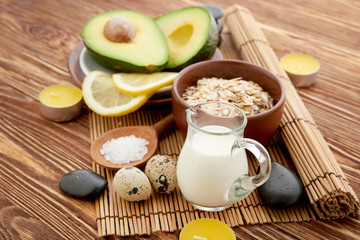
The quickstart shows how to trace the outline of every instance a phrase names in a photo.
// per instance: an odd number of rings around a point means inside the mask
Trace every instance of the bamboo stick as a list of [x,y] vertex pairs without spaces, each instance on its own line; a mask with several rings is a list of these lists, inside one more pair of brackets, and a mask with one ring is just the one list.
[[115,199],[114,198],[114,192],[112,186],[113,175],[109,169],[105,169],[108,180],[108,190],[109,212],[109,234],[114,235],[115,233],[115,219],[112,217],[110,216],[115,216],[114,203]]

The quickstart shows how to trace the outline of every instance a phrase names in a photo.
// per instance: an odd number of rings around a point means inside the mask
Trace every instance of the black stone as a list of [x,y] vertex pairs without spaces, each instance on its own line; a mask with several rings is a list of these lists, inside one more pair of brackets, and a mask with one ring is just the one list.
[[276,162],[272,162],[271,167],[271,174],[268,180],[262,186],[258,187],[258,192],[263,203],[268,206],[275,208],[285,208],[295,204],[300,200],[303,194],[304,190],[303,184],[296,174],[282,165]]
[[210,4],[204,4],[200,5],[200,6],[206,9],[216,20],[219,19],[224,16],[224,12],[222,8],[216,5]]
[[219,36],[218,41],[217,47],[218,45],[218,48],[221,44],[222,40],[221,36]]
[[219,19],[215,22],[217,22],[218,32],[218,42],[217,46],[219,47],[220,46],[222,41],[221,37],[221,33],[223,28],[223,25],[222,20]]
[[66,194],[75,197],[79,198],[92,199],[99,195],[103,191],[107,185],[107,180],[103,177],[92,171],[85,169],[80,169],[68,173],[63,176],[59,184],[60,189]]
[[218,32],[220,34],[221,34],[223,27],[222,19],[221,21],[220,19],[215,22],[217,22]]

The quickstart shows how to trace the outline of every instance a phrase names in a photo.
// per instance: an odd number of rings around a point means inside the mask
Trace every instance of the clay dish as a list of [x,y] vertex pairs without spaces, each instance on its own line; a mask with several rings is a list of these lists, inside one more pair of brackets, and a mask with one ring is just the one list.
[[178,129],[184,137],[186,137],[187,131],[187,126],[185,110],[190,107],[181,97],[186,88],[195,84],[197,80],[204,77],[209,78],[213,77],[226,79],[230,79],[240,77],[244,80],[250,80],[257,83],[274,98],[274,106],[270,109],[262,113],[251,116],[248,116],[248,123],[245,129],[244,137],[251,138],[256,140],[263,144],[266,144],[274,134],[279,126],[283,111],[285,99],[285,89],[281,81],[271,72],[259,66],[244,61],[236,60],[210,60],[191,65],[181,71],[173,82],[172,93],[172,106],[175,122]]

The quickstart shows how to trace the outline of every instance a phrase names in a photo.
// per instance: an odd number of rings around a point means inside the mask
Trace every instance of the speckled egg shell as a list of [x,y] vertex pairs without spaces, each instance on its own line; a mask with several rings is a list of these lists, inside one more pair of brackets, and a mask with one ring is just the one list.
[[119,170],[115,175],[113,181],[113,187],[116,193],[122,198],[128,201],[139,201],[148,199],[151,195],[152,191],[151,185],[146,175],[139,169],[135,167],[126,167]]
[[176,175],[176,167],[177,163],[171,156],[167,155],[155,155],[148,161],[145,169],[145,173],[149,179],[155,191],[164,194],[169,194],[175,189],[177,180]]

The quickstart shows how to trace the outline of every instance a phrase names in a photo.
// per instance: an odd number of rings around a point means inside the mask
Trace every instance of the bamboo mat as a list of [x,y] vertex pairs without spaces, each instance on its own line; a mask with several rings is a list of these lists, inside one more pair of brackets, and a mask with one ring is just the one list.
[[[153,232],[158,231],[174,232],[183,228],[188,222],[200,218],[212,218],[220,220],[232,227],[248,224],[299,222],[321,219],[332,219],[359,214],[359,202],[324,140],[313,143],[326,152],[322,155],[313,157],[314,149],[299,149],[299,141],[305,141],[309,139],[292,139],[293,133],[303,129],[309,135],[321,140],[322,137],[308,111],[301,111],[300,116],[294,115],[291,111],[292,105],[303,104],[287,76],[280,67],[276,57],[249,10],[240,6],[236,5],[226,10],[225,26],[222,36],[221,50],[225,58],[240,59],[252,62],[265,67],[274,72],[285,83],[288,94],[285,109],[285,113],[280,128],[267,147],[272,160],[281,163],[299,174],[304,184],[309,200],[288,209],[276,210],[263,205],[256,190],[245,199],[234,204],[229,208],[217,213],[199,211],[193,208],[183,197],[177,187],[174,192],[168,195],[161,195],[154,193],[149,200],[138,202],[129,202],[119,198],[113,191],[112,182],[115,171],[102,168],[93,162],[93,170],[107,178],[109,184],[103,194],[96,199],[95,203],[97,219],[96,219],[99,237],[111,235],[123,236],[132,235],[149,235]],[[92,142],[103,133],[116,127],[139,125],[151,125],[158,121],[171,112],[171,105],[146,106],[135,112],[121,117],[105,118],[90,111],[90,137]],[[172,155],[176,160],[182,147],[184,140],[174,125],[165,132],[159,143],[159,153]],[[330,169],[320,168],[323,172],[319,175],[307,175],[304,170],[307,166],[299,155],[300,151],[305,151],[308,157],[323,159],[327,160]],[[249,174],[255,176],[256,162],[250,157]],[[310,125],[310,129],[302,127],[305,124]]]

